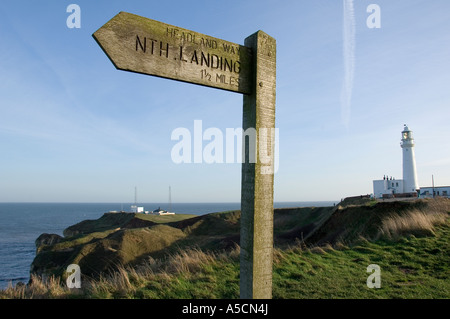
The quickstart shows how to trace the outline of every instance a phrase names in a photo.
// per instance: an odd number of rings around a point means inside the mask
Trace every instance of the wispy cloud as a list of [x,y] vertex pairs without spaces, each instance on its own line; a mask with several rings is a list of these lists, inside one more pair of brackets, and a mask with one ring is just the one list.
[[351,114],[351,103],[353,87],[355,64],[355,25],[354,2],[353,0],[343,0],[343,49],[344,71],[344,79],[341,94],[341,121],[348,130]]

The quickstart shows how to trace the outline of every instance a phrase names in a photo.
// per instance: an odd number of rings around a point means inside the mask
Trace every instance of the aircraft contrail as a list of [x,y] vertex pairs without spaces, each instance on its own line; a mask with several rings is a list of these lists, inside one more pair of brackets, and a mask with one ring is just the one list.
[[343,15],[344,13],[343,22],[343,48],[344,70],[344,79],[341,94],[341,119],[344,126],[348,129],[350,121],[351,109],[351,102],[353,86],[355,63],[355,25],[354,2],[353,0],[343,0]]

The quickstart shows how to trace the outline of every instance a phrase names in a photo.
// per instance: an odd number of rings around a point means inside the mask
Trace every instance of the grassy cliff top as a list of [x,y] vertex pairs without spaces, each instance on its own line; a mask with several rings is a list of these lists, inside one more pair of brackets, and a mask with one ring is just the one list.
[[100,232],[112,229],[123,227],[135,228],[140,225],[144,226],[148,226],[160,223],[164,223],[177,222],[186,219],[195,217],[198,215],[186,214],[164,215],[158,215],[135,213],[106,213],[98,219],[94,220],[85,220],[80,222],[65,229],[63,233],[65,237],[73,236],[79,234],[86,234],[94,232]]
[[[275,248],[274,252],[273,293],[274,298],[450,298],[450,253],[448,243],[450,239],[450,199],[441,198],[426,200],[384,202],[368,201],[359,205],[351,204],[332,207],[313,207],[274,209],[274,232]],[[47,275],[58,269],[65,269],[70,262],[79,264],[84,275],[91,269],[103,270],[101,277],[83,276],[84,288],[75,293],[64,286],[64,280],[43,281],[41,276],[33,275],[33,281],[29,286],[16,287],[0,293],[0,298],[28,297],[55,298],[81,297],[86,298],[239,298],[239,245],[240,211],[232,211],[161,222],[140,214],[125,216],[106,214],[95,223],[104,231],[81,234],[46,245],[36,257],[34,267]],[[381,266],[382,282],[381,289],[369,289],[365,281],[369,275],[366,269],[371,263]],[[114,219],[123,226],[115,228],[117,224],[111,223]]]

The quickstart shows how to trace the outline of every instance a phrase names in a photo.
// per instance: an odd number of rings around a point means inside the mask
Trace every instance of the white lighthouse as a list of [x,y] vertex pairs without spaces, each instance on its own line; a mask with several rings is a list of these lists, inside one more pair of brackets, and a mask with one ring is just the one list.
[[373,180],[374,197],[379,198],[408,197],[417,197],[418,195],[419,186],[417,176],[414,149],[415,144],[411,131],[405,123],[402,133],[401,145],[403,156],[403,179],[397,179],[391,176],[391,177],[385,175],[382,180]]
[[411,131],[405,123],[402,133],[402,138],[400,143],[403,153],[403,193],[409,193],[416,192],[419,188],[417,176],[414,148],[415,144]]

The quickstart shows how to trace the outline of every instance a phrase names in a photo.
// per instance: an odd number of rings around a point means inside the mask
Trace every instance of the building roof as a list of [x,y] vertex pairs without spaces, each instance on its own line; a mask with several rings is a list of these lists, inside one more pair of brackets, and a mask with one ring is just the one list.
[[428,186],[424,187],[420,187],[420,189],[427,188],[435,188],[433,189],[442,188],[450,188],[450,186],[433,186],[435,187],[431,186]]

